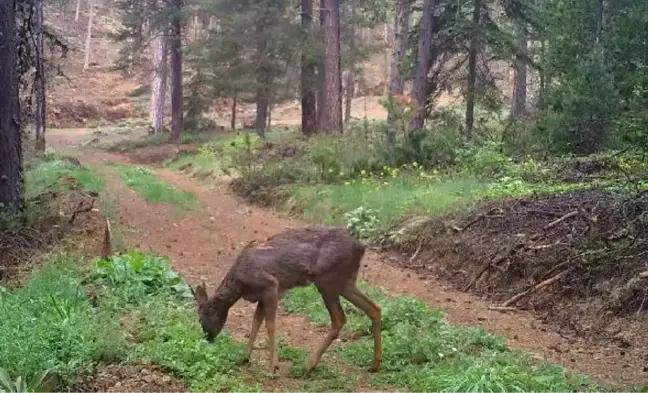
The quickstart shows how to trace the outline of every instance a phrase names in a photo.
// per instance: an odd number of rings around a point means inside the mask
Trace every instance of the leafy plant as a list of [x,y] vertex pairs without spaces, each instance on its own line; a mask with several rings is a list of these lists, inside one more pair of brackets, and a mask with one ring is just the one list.
[[189,299],[193,297],[189,287],[179,274],[172,269],[167,258],[132,251],[127,254],[117,255],[109,259],[101,259],[96,262],[93,280],[97,283],[113,289],[118,289],[120,294],[130,302],[139,303],[138,298],[166,293],[185,299]]
[[13,381],[6,369],[0,367],[0,393],[11,393],[34,392],[42,392],[46,391],[46,385],[49,381],[50,374],[49,370],[37,373],[27,382],[27,379],[19,376]]
[[347,219],[347,229],[355,236],[361,239],[367,239],[375,234],[379,221],[376,213],[373,209],[369,209],[361,206],[354,210],[345,214],[345,218]]

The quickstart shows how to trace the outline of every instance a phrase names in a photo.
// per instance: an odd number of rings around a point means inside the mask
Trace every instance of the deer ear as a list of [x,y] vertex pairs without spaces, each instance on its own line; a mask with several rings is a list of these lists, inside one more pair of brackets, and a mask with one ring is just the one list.
[[197,286],[195,290],[192,289],[192,294],[193,292],[194,297],[198,304],[199,305],[205,304],[208,300],[208,297],[206,289],[204,282],[203,284]]

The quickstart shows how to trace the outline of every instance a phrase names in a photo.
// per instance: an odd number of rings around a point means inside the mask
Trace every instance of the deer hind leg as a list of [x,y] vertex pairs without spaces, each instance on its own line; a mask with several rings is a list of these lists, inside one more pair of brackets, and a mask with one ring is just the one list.
[[270,359],[270,372],[273,373],[278,370],[278,354],[276,346],[276,314],[278,306],[278,301],[279,297],[278,288],[275,286],[267,291],[263,301],[263,310],[265,315],[266,325],[268,333],[268,348]]
[[323,354],[333,341],[338,337],[341,330],[346,322],[346,317],[344,312],[340,303],[339,294],[328,293],[319,287],[318,288],[323,299],[325,305],[329,313],[331,320],[331,327],[327,335],[318,349],[311,356],[306,369],[306,373],[309,373],[317,364]]
[[349,286],[342,292],[342,296],[364,312],[372,320],[372,333],[374,340],[374,352],[373,361],[369,369],[370,372],[376,372],[382,361],[381,328],[381,308],[358,289],[354,283]]
[[259,301],[253,319],[252,325],[249,337],[246,351],[242,360],[242,363],[247,363],[250,359],[256,337],[265,317],[264,311],[265,313],[263,302]]

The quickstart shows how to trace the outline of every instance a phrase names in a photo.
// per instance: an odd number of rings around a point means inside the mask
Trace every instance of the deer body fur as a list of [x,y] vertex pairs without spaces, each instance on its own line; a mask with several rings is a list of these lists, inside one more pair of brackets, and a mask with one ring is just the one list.
[[204,284],[197,287],[194,293],[198,306],[201,326],[210,342],[220,333],[226,321],[229,309],[241,298],[252,303],[257,303],[244,360],[248,361],[260,326],[265,319],[268,335],[268,349],[270,353],[270,367],[273,372],[277,370],[278,358],[275,339],[276,313],[281,294],[289,289],[314,284],[320,293],[331,318],[331,328],[320,346],[310,357],[306,371],[310,372],[316,365],[324,352],[340,332],[346,321],[346,317],[340,303],[340,296],[345,298],[368,315],[372,322],[372,331],[374,342],[374,357],[369,371],[377,371],[382,359],[381,334],[381,309],[357,288],[356,283],[361,261],[366,247],[342,228],[328,227],[313,227],[287,230],[263,241],[253,241],[244,248],[212,297],[208,296]]

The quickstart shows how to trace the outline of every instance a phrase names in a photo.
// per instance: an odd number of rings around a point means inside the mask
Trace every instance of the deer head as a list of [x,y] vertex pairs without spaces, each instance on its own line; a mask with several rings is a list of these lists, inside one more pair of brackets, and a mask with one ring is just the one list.
[[190,287],[197,303],[200,323],[207,340],[212,343],[221,331],[227,319],[229,307],[216,296],[210,300],[204,283],[197,286],[195,290]]

